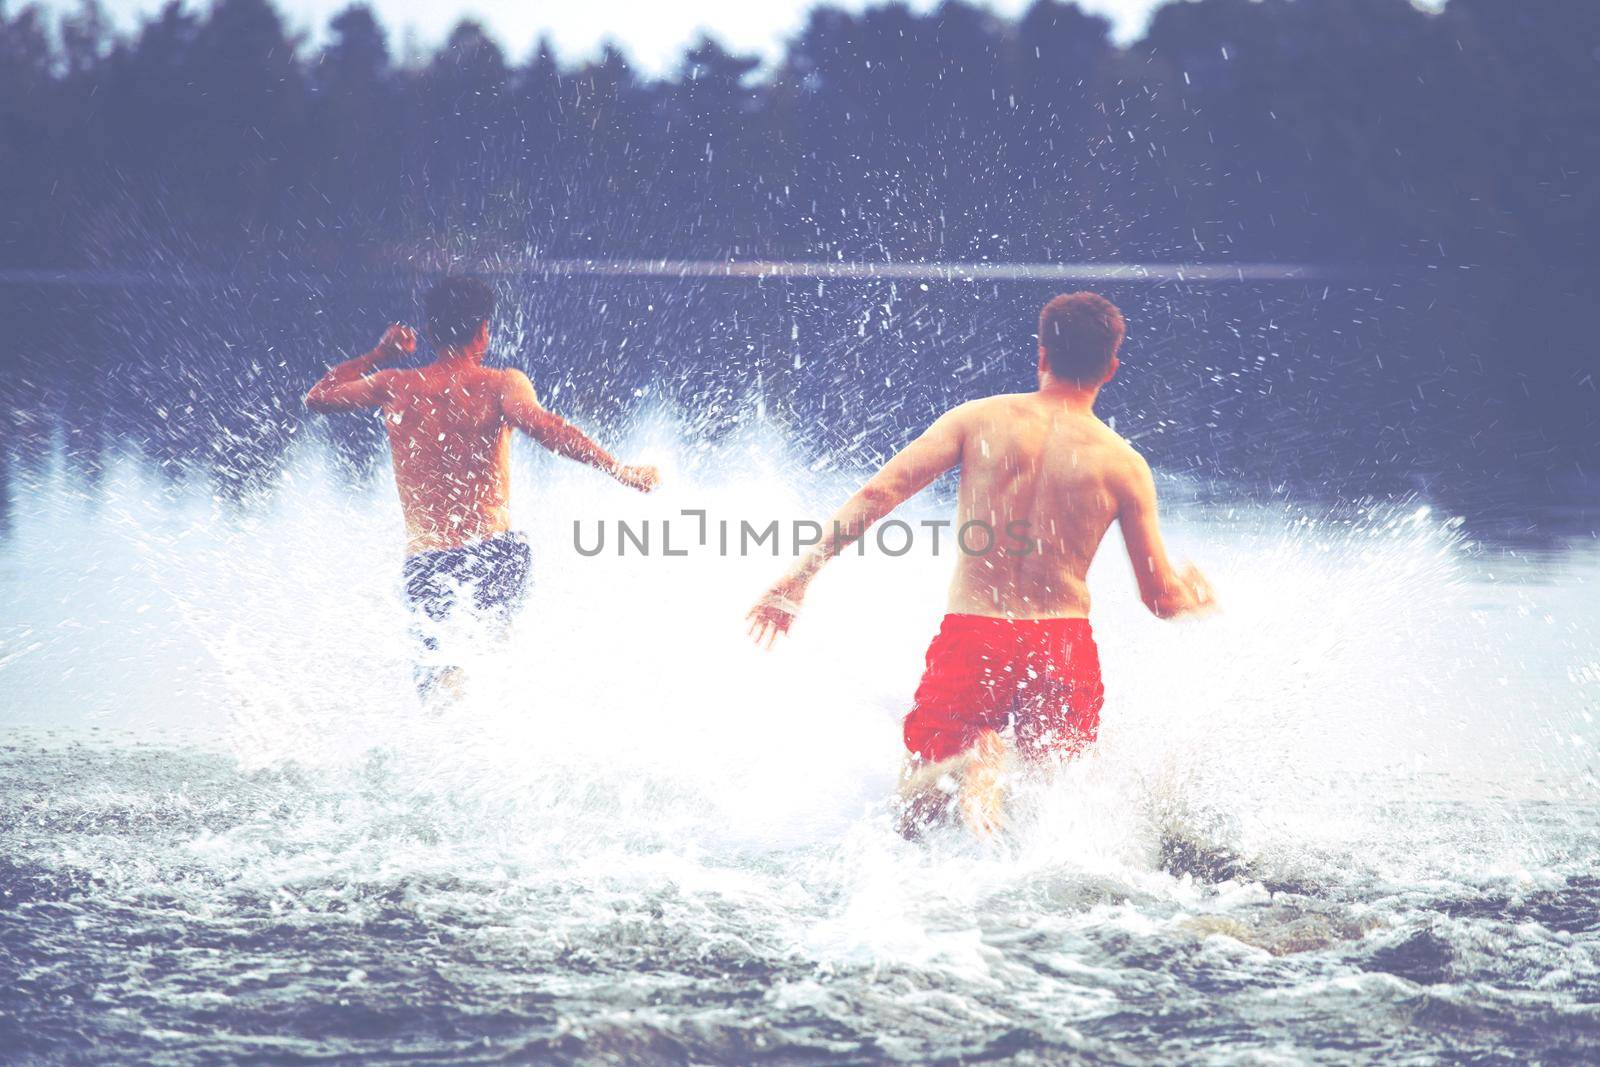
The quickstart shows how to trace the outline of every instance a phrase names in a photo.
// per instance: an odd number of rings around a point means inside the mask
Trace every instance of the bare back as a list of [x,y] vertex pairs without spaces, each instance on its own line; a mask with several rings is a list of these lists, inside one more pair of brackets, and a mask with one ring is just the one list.
[[950,612],[1017,618],[1087,617],[1090,607],[1086,576],[1097,549],[1122,508],[1131,469],[1139,460],[1129,445],[1088,410],[1075,410],[1042,393],[993,396],[958,408],[961,436],[958,529],[973,521],[995,531],[994,549],[980,554],[984,536],[973,531],[967,538],[968,551],[960,551],[948,601]]
[[334,366],[305,394],[309,409],[322,413],[379,409],[384,420],[407,529],[408,554],[468,545],[508,531],[509,525],[509,459],[511,431],[521,430],[550,451],[604,471],[621,483],[643,492],[652,492],[660,477],[654,466],[622,464],[571,423],[543,407],[527,374],[513,368],[492,369],[481,366],[489,326],[483,321],[470,344],[444,347],[437,362],[416,369],[372,371],[382,362],[415,351],[415,331],[394,323],[374,350]]
[[[948,597],[949,613],[1018,620],[1087,618],[1091,606],[1086,574],[1112,523],[1118,523],[1143,604],[1157,617],[1172,618],[1211,610],[1215,602],[1209,584],[1192,564],[1174,569],[1163,542],[1153,472],[1136,450],[1093,414],[1099,391],[1115,375],[1124,326],[1118,309],[1097,294],[1079,293],[1055,297],[1041,314],[1037,391],[978,399],[950,409],[879,468],[832,516],[820,540],[748,612],[751,634],[759,644],[787,633],[816,574],[878,521],[952,469],[960,469],[956,566]],[[1058,354],[1072,370],[1074,354],[1104,354],[1103,365],[1058,378],[1054,367]]]
[[457,364],[439,363],[412,370],[382,372],[387,394],[381,409],[390,444],[396,482],[405,517],[409,553],[461,546],[505,532],[509,527],[509,446],[512,427],[502,407],[502,380],[506,372],[471,363]]

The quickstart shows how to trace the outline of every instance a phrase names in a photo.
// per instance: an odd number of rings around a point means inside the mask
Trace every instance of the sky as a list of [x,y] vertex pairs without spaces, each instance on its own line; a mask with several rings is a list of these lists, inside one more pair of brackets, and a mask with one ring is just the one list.
[[[816,0],[466,0],[460,3],[440,3],[436,0],[366,0],[392,34],[391,48],[401,54],[406,28],[414,29],[422,50],[432,50],[459,19],[470,16],[485,24],[515,62],[527,57],[539,35],[548,33],[564,60],[580,60],[593,56],[607,39],[616,40],[640,70],[651,75],[671,74],[688,46],[708,29],[733,51],[757,54],[770,61],[780,55],[784,41],[800,30]],[[1159,0],[1078,0],[1081,8],[1111,18],[1118,41],[1136,38]],[[346,6],[350,0],[275,0],[293,30],[308,33],[312,41],[320,40],[329,16]],[[105,9],[121,27],[130,28],[162,6],[165,0],[103,0]],[[989,0],[988,7],[1012,17],[1031,5],[1032,0]],[[834,5],[856,11],[873,5],[864,0],[833,0]],[[911,8],[922,12],[937,6],[940,0],[907,0]],[[47,6],[66,11],[76,6],[76,0],[48,0]],[[209,0],[186,0],[190,8],[205,8]]]

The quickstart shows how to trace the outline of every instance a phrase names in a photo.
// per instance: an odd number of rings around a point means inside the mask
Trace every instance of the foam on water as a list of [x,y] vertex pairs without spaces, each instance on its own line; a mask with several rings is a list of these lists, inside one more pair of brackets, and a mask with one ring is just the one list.
[[[1089,1025],[1198,967],[1254,974],[1264,957],[1411,936],[1427,899],[1559,891],[1582,866],[1596,797],[1592,558],[1531,569],[1467,546],[1453,522],[1413,502],[1308,514],[1289,506],[1169,507],[1170,541],[1208,569],[1225,610],[1203,624],[1163,624],[1142,613],[1115,533],[1090,578],[1109,695],[1100,745],[1051,783],[1020,782],[1012,833],[986,845],[952,832],[914,846],[894,836],[886,804],[901,757],[898,726],[941,611],[949,554],[839,559],[818,583],[792,638],[768,654],[748,645],[741,615],[784,561],[697,549],[683,559],[606,553],[587,559],[573,549],[573,520],[685,521],[681,509],[705,508],[711,521],[816,517],[850,488],[835,476],[818,485],[760,432],[709,453],[674,440],[672,419],[661,418],[625,451],[664,463],[668,488],[641,499],[584,470],[517,452],[513,506],[535,549],[535,590],[507,648],[474,664],[471,694],[446,712],[425,712],[412,689],[407,619],[398,595],[401,522],[385,472],[355,484],[308,444],[264,495],[243,504],[115,462],[91,501],[57,468],[25,492],[3,551],[0,680],[8,726],[114,734],[113,750],[220,751],[228,770],[77,781],[73,804],[133,830],[37,847],[35,862],[92,872],[114,898],[174,897],[187,917],[226,917],[242,893],[306,936],[333,913],[441,922],[468,942],[475,984],[518,967],[554,996],[578,997],[589,972],[621,969],[634,1011],[665,981],[762,969],[770,1019],[868,1017],[885,1055],[930,1055],[944,1035],[1021,1025],[1036,1043],[1093,1048]],[[1330,962],[1268,988],[1371,1004],[1399,996],[1367,968]],[[1600,972],[1595,946],[1568,942],[1523,950],[1582,986]],[[675,1021],[585,1022],[587,1035],[721,1025],[699,1000]],[[50,784],[13,809],[47,826]],[[141,824],[169,836],[135,846]],[[1156,943],[1164,963],[1137,962]]]

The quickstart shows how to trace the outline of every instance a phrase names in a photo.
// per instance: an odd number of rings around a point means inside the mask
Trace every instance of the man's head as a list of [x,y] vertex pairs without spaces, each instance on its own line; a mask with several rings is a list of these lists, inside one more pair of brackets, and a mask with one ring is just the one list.
[[1125,335],[1125,322],[1119,309],[1107,299],[1093,292],[1077,292],[1055,296],[1041,310],[1039,325],[1040,370],[1065,383],[1086,387],[1101,386],[1114,375],[1118,366],[1117,353]]
[[428,334],[436,346],[460,348],[481,348],[487,345],[487,326],[495,305],[494,293],[482,279],[470,276],[448,276],[433,285],[425,294],[424,303]]

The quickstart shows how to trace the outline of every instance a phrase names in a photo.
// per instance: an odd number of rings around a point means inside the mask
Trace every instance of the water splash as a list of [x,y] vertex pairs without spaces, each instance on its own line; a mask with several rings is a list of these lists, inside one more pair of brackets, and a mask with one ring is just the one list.
[[[131,460],[110,463],[94,499],[80,497],[64,467],[42,473],[3,553],[7,600],[0,677],[12,730],[39,738],[6,765],[12,897],[74,900],[100,943],[133,916],[162,944],[176,922],[234,931],[220,962],[189,961],[230,996],[227,968],[296,958],[314,968],[284,996],[520,1005],[514,973],[549,988],[565,1014],[532,1026],[547,1052],[572,1039],[633,1052],[670,1038],[715,1058],[753,1034],[707,1006],[757,982],[767,1032],[917,1056],[964,1047],[962,1032],[1001,1042],[1009,1018],[1042,1045],[1093,1050],[1114,1007],[1151,995],[1161,974],[1178,1002],[1222,982],[1258,992],[1226,1011],[1294,1029],[1270,989],[1316,985],[1289,962],[1311,953],[1369,1007],[1432,975],[1516,983],[1515,967],[1472,955],[1473,938],[1501,937],[1506,955],[1594,975],[1594,944],[1515,937],[1460,909],[1493,898],[1500,914],[1554,915],[1594,840],[1592,617],[1581,597],[1595,561],[1569,559],[1563,582],[1466,543],[1456,525],[1408,502],[1310,514],[1288,505],[1172,506],[1172,541],[1208,566],[1226,610],[1203,625],[1165,625],[1142,614],[1114,536],[1090,577],[1109,694],[1101,744],[1053,783],[1019,782],[1012,833],[987,846],[954,832],[914,846],[894,836],[887,804],[900,757],[898,724],[941,609],[948,557],[841,559],[818,584],[792,640],[769,656],[747,645],[740,616],[781,559],[577,554],[573,520],[672,521],[687,507],[732,519],[809,517],[850,487],[837,475],[817,484],[759,431],[710,451],[677,440],[679,421],[662,412],[626,450],[663,463],[674,478],[658,497],[632,497],[589,473],[519,451],[514,472],[515,511],[535,544],[535,591],[505,653],[474,664],[472,693],[442,714],[417,703],[398,581],[401,524],[384,472],[355,478],[308,443],[255,498],[213,497],[198,483],[161,484]],[[392,965],[370,931],[386,928],[457,985],[455,995]],[[166,973],[128,982],[178,1017],[197,1010]],[[655,1015],[636,1015],[667,975],[687,976],[702,992]],[[350,964],[324,975],[329,944]],[[454,957],[425,945],[448,931]],[[85,749],[86,728],[116,738]]]

